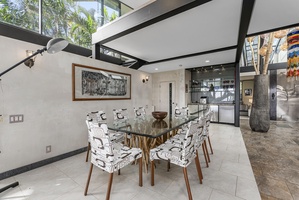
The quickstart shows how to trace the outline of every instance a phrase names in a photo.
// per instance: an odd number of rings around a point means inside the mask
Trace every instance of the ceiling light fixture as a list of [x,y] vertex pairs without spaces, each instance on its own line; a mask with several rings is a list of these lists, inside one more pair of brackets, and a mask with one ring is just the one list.
[[209,60],[204,61],[207,63],[208,63],[211,61]]

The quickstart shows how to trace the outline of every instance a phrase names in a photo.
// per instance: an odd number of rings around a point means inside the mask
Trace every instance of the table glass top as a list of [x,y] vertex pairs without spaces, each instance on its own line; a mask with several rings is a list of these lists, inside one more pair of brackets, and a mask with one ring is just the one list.
[[154,138],[161,136],[175,129],[184,124],[197,118],[198,118],[198,115],[194,115],[185,117],[184,118],[180,117],[166,117],[165,119],[161,120],[157,120],[150,115],[148,115],[143,118],[135,119],[130,119],[123,121],[116,122],[110,123],[107,124],[109,129],[117,131],[120,131],[134,134],[136,135],[149,137]]

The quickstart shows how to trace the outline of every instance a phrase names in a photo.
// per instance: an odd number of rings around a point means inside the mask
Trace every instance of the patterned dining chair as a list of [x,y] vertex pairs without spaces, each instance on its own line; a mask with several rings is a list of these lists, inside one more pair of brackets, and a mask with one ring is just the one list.
[[134,107],[134,113],[135,119],[145,119],[146,112],[144,107]]
[[[197,157],[199,158],[198,154],[198,150],[200,147],[201,145],[203,148],[203,145],[202,145],[205,139],[204,133],[205,129],[205,125],[206,121],[204,117],[201,117],[196,119],[192,122],[197,124],[197,130],[196,134],[197,134],[196,138],[197,138],[195,143],[196,153]],[[168,142],[181,146],[183,146],[187,131],[188,130],[182,130],[180,133],[171,138],[169,138],[171,139],[165,142]],[[199,174],[198,174],[200,178],[200,182],[202,185],[202,181],[203,177],[201,167],[199,161],[199,159],[195,159],[197,160],[195,161],[198,169],[200,169]],[[206,163],[208,162],[205,153],[205,151],[203,150]],[[169,165],[168,168],[168,172],[170,168],[170,166]]]
[[206,153],[209,163],[210,161],[209,153],[208,151],[207,144],[206,140],[207,140],[210,148],[211,154],[213,154],[213,150],[210,139],[209,134],[209,128],[211,121],[211,119],[213,115],[213,111],[209,110],[204,116],[205,116],[206,120],[205,126],[204,137],[205,138],[204,143],[206,151],[207,155]]
[[[189,199],[190,200],[192,199],[192,195],[188,177],[187,170],[187,166],[191,163],[194,158],[196,163],[198,159],[196,155],[196,150],[195,146],[197,139],[197,132],[198,124],[192,121],[188,123],[188,124],[185,136],[182,145],[178,145],[175,143],[170,142],[172,141],[166,142],[155,148],[150,150],[151,170],[151,185],[154,186],[154,164],[155,166],[154,160],[161,159],[170,161],[170,163],[177,165],[183,168],[183,171],[186,185]],[[196,164],[199,179],[201,179],[199,166]]]
[[143,184],[142,175],[142,150],[139,148],[130,148],[120,143],[115,143],[111,142],[110,135],[106,124],[93,123],[93,121],[86,121],[89,125],[90,129],[89,135],[90,133],[91,155],[91,164],[89,174],[88,176],[84,194],[86,196],[87,194],[93,168],[95,166],[109,173],[110,174],[106,196],[106,200],[110,200],[110,196],[113,178],[113,173],[120,170],[122,168],[137,160],[139,163],[139,185],[141,188]]
[[189,112],[189,108],[187,107],[183,107],[179,108],[177,105],[175,108],[175,113],[174,111],[175,117],[184,117],[188,116]]
[[[104,111],[95,111],[87,114],[87,118],[86,118],[89,122],[91,119],[94,123],[105,124],[107,123],[107,119],[106,114]],[[124,140],[124,137],[122,133],[117,132],[113,131],[109,131],[111,135],[110,136],[112,141],[115,142],[120,142]],[[90,149],[90,139],[88,135],[88,142],[86,158],[86,162],[88,162],[89,153]],[[90,130],[89,123],[87,123],[88,133]]]
[[113,114],[115,122],[116,121],[124,121],[129,119],[128,113],[127,109],[113,109]]
[[[128,119],[129,121],[128,110],[126,109],[113,109],[114,124],[125,124],[123,125],[127,124]],[[122,132],[124,136],[124,138],[125,144],[132,147],[132,141],[131,143],[132,135],[129,133]]]

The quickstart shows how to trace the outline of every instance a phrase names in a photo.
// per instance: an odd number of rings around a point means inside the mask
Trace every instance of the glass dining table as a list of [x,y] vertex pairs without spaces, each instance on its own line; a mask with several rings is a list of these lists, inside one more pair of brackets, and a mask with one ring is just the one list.
[[130,142],[126,144],[131,147],[138,147],[142,149],[143,153],[143,162],[145,166],[146,171],[148,171],[148,165],[150,162],[149,157],[150,149],[151,149],[163,143],[173,135],[175,135],[179,127],[193,120],[194,120],[200,116],[200,114],[195,114],[197,115],[193,115],[182,117],[169,116],[162,120],[156,120],[152,115],[147,115],[142,118],[126,119],[128,120],[107,123],[108,128],[111,130],[126,133],[128,139]]

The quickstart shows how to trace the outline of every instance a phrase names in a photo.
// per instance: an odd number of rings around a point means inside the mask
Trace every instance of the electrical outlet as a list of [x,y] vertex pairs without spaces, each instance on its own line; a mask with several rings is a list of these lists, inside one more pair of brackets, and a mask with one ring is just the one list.
[[51,151],[51,145],[47,146],[46,147],[46,153],[50,153]]

